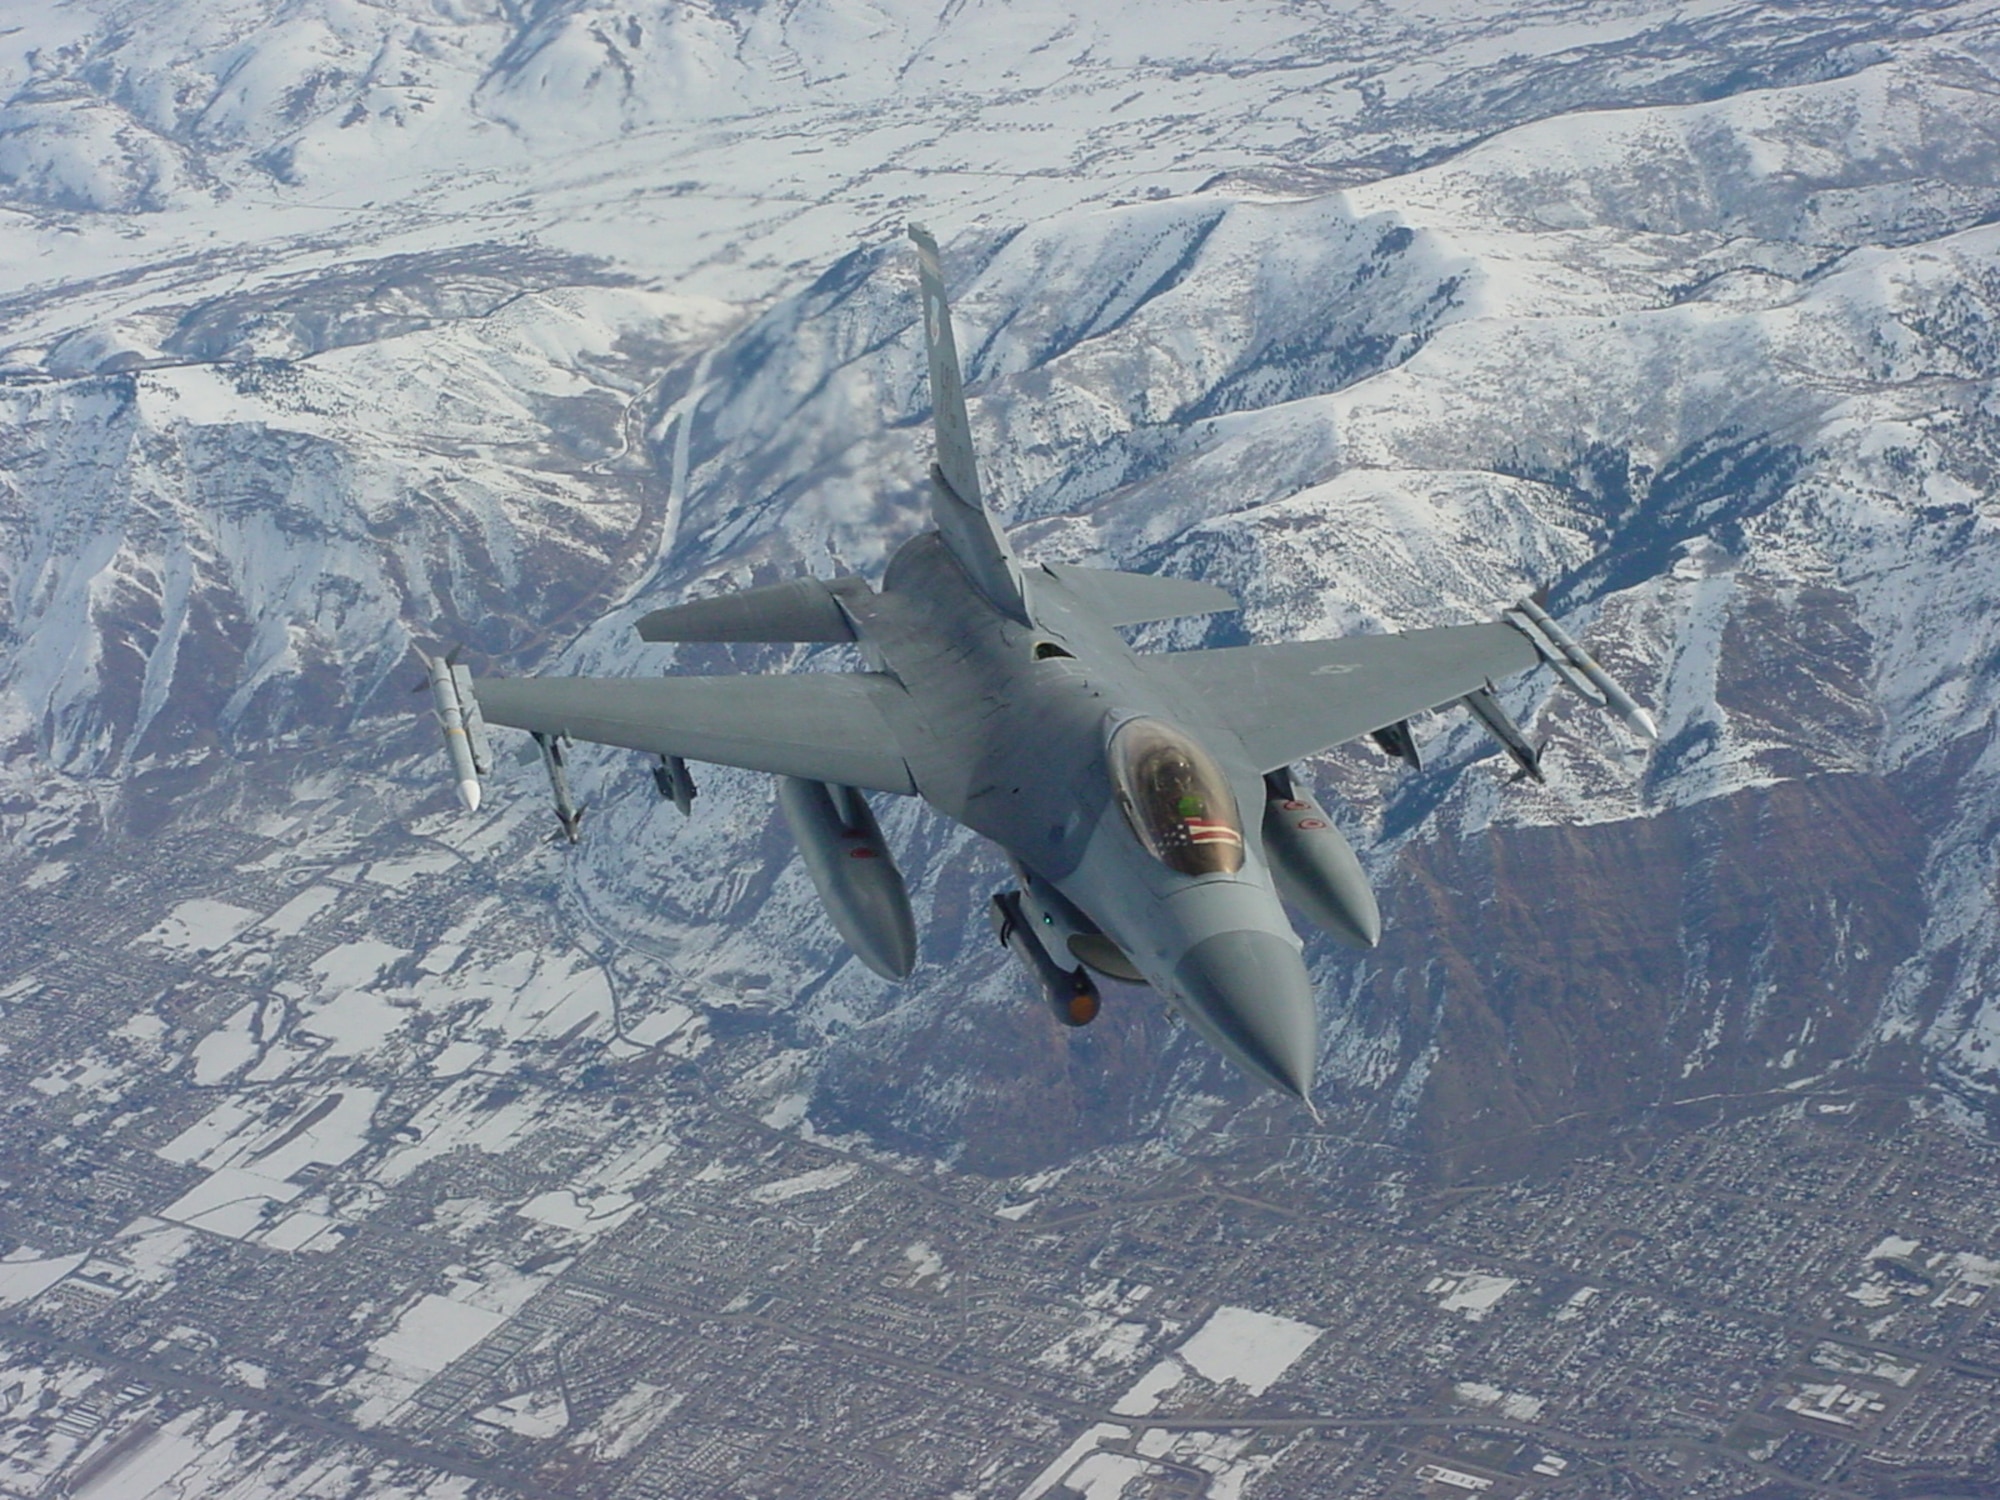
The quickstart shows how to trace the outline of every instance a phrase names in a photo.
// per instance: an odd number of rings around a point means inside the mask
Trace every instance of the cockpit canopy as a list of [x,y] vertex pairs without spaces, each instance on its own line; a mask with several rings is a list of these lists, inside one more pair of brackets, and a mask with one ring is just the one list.
[[1223,772],[1211,756],[1183,732],[1155,718],[1133,718],[1115,728],[1107,747],[1110,772],[1121,806],[1142,844],[1168,867],[1182,874],[1234,873],[1244,861],[1244,839],[1236,799]]

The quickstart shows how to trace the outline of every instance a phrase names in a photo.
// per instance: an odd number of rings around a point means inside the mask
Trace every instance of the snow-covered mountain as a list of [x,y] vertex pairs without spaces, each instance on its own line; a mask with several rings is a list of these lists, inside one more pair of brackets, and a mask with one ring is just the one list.
[[[462,641],[494,668],[651,673],[676,660],[628,629],[658,603],[797,571],[874,570],[922,521],[923,386],[904,218],[926,217],[944,240],[986,473],[1027,554],[1207,577],[1240,593],[1244,615],[1155,631],[1164,646],[1469,620],[1540,585],[1663,723],[1649,751],[1535,679],[1506,696],[1549,747],[1547,787],[1509,786],[1456,717],[1421,726],[1429,769],[1416,776],[1353,748],[1312,769],[1342,799],[1383,890],[1390,940],[1360,960],[1314,943],[1334,1079],[1355,1119],[1435,1144],[1448,1173],[1508,1165],[1675,1103],[1796,1089],[1836,1068],[1914,1080],[1980,1107],[2000,1089],[1994,713],[2000,682],[1993,378],[2000,367],[2000,26],[1981,5],[1398,4],[1333,15],[1274,5],[1048,8],[997,4],[376,5],[103,1],[38,11],[4,40],[0,488],[0,822],[24,871],[185,815],[258,825],[312,776],[350,777],[404,822],[448,796],[403,668],[412,639]],[[907,804],[881,808],[916,895],[925,950],[914,982],[892,991],[844,957],[772,822],[767,781],[711,771],[689,824],[660,809],[629,756],[581,753],[592,829],[551,885],[534,768],[506,765],[482,825],[423,824],[482,852],[499,884],[667,967],[671,1002],[784,1034],[820,1126],[1004,1166],[1200,1121],[1246,1096],[1136,991],[1075,1038],[1046,1026],[984,928],[993,853]],[[682,667],[840,667],[839,653],[687,653]]]

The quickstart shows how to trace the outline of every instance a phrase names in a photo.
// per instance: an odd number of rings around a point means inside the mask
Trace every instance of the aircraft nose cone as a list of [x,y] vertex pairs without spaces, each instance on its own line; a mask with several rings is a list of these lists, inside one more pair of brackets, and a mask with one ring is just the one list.
[[1174,972],[1180,994],[1218,1034],[1227,1054],[1254,1076],[1306,1100],[1310,1095],[1318,1049],[1317,1013],[1308,977],[1299,951],[1273,933],[1252,929],[1216,933],[1190,948]]

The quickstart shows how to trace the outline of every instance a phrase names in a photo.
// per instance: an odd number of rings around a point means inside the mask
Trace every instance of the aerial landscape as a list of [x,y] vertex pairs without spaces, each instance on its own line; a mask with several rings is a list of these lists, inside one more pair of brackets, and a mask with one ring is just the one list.
[[[2000,1496],[2000,505],[2000,6],[1396,0],[1375,5],[501,0],[69,0],[0,18],[0,1072],[0,1495],[36,1496],[1071,1497]],[[1380,901],[1380,943],[1357,950],[1300,921],[1318,1033],[1309,1113],[1141,986],[1106,980],[1094,1022],[1062,1025],[996,935],[988,903],[1016,877],[1000,849],[907,795],[870,798],[914,913],[907,979],[856,958],[824,910],[767,775],[699,763],[685,814],[634,749],[571,744],[572,843],[532,741],[504,734],[471,812],[441,751],[425,665],[456,649],[476,679],[855,672],[855,646],[643,639],[657,611],[799,580],[868,579],[932,523],[933,407],[912,220],[936,235],[985,498],[1019,558],[1208,584],[1243,607],[1133,625],[1142,654],[1479,625],[1536,594],[1657,720],[1658,742],[1626,731],[1538,667],[1493,684],[1540,759],[1533,780],[1461,709],[1412,718],[1414,764],[1363,738],[1297,764]]]

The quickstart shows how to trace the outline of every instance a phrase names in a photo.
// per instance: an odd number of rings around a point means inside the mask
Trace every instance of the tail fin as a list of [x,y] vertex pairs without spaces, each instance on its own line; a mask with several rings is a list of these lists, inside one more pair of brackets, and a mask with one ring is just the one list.
[[912,223],[907,230],[917,249],[937,452],[931,473],[934,517],[943,541],[978,588],[994,606],[1024,622],[1028,619],[1020,571],[1003,531],[983,508],[963,393],[962,381],[936,243],[926,229]]

